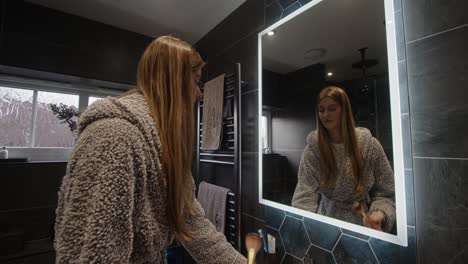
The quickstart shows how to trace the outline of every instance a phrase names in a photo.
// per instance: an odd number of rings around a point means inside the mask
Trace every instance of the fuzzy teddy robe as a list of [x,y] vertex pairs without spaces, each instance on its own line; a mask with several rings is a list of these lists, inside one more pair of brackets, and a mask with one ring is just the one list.
[[[55,247],[57,255],[56,263],[166,263],[165,251],[174,239],[174,234],[170,229],[165,210],[167,199],[166,194],[167,184],[161,168],[161,147],[158,137],[158,132],[153,122],[147,102],[141,94],[133,93],[117,98],[106,98],[91,105],[81,116],[78,129],[79,136],[77,144],[68,163],[67,172],[60,189],[55,228]],[[195,259],[200,263],[216,264],[223,263],[241,263],[246,259],[231,247],[222,233],[217,232],[214,226],[206,219],[198,201],[194,197],[193,201],[194,215],[185,219],[194,237],[190,242],[180,241]]]

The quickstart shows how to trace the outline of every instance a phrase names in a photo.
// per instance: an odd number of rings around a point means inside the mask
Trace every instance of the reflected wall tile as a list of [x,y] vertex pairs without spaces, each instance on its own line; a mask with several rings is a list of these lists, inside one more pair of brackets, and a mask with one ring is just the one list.
[[399,85],[400,97],[400,111],[402,114],[407,113],[409,113],[409,104],[408,87],[408,83],[407,70],[406,61],[399,61],[398,64]]
[[258,91],[254,91],[248,93],[242,94],[241,111],[241,124],[242,152],[258,152]]
[[395,12],[401,10],[401,0],[393,0],[394,10]]
[[304,262],[299,258],[290,254],[286,254],[282,262],[280,263],[283,264],[301,264]]
[[241,204],[242,212],[247,214],[258,218],[263,219],[264,215],[263,212],[264,206],[261,204],[259,204],[258,193],[258,153],[247,153],[243,152],[242,154],[241,177],[242,175],[241,184]]
[[466,16],[466,10],[468,10],[468,1],[445,1],[437,0],[439,1],[416,0],[405,0],[403,3],[403,9],[406,28],[407,42],[411,41],[457,27],[468,23],[468,16]]
[[409,115],[401,115],[402,140],[403,148],[403,156],[404,168],[407,169],[412,169],[413,165],[412,137],[411,136],[410,118]]
[[280,5],[277,1],[273,1],[272,3],[265,7],[265,27],[267,27],[273,24],[281,19],[281,15],[283,11],[282,7]]
[[301,7],[301,5],[297,2],[294,3],[286,8],[285,8],[283,12],[282,17],[283,18],[287,16],[295,11]]
[[282,210],[274,208],[269,206],[265,206],[265,219],[266,225],[267,225],[278,230],[281,226],[285,217],[285,212]]
[[416,159],[415,159],[414,164],[416,221],[418,250],[418,258],[420,263],[450,263],[466,263],[468,255],[464,254],[468,246],[468,177],[465,176],[468,169],[468,160]]
[[303,216],[296,214],[286,211],[286,215],[296,218],[296,219],[303,220],[304,218]]
[[465,100],[468,96],[468,90],[463,88],[468,86],[468,60],[459,58],[468,58],[468,51],[466,47],[468,43],[468,26],[441,34],[422,40],[408,44],[408,59],[409,89],[411,113],[411,124],[413,139],[413,150],[415,156],[432,157],[468,157],[468,138],[466,134],[468,115],[468,105]]
[[334,264],[335,262],[332,253],[311,245],[304,259],[304,264]]
[[378,263],[370,247],[369,243],[358,239],[356,239],[346,235],[342,235],[336,247],[333,252],[335,258],[338,263],[351,263],[376,264]]
[[414,228],[408,226],[408,247],[405,247],[373,238],[369,242],[380,264],[406,263],[417,263],[416,258],[416,233]]
[[398,62],[402,61],[406,59],[406,50],[404,30],[403,17],[403,15],[401,11],[399,11],[394,13],[395,25],[396,40],[397,50],[397,60]]
[[302,6],[310,2],[312,0],[299,0],[299,2]]
[[405,170],[405,183],[406,207],[407,221],[407,225],[414,226],[415,226],[415,221],[414,200],[414,182],[413,171],[411,170]]
[[285,9],[292,5],[294,3],[298,1],[296,0],[277,0],[283,9]]
[[310,244],[310,242],[308,238],[302,221],[292,217],[287,216],[284,221],[280,229],[280,234],[281,234],[286,251],[287,252],[297,257],[302,259],[305,255]]
[[366,235],[356,232],[342,228],[341,229],[342,233],[352,236],[368,241],[370,237]]
[[312,244],[331,251],[335,245],[341,234],[340,228],[332,225],[326,224],[322,222],[307,218],[306,217],[303,221],[308,234],[310,240]]

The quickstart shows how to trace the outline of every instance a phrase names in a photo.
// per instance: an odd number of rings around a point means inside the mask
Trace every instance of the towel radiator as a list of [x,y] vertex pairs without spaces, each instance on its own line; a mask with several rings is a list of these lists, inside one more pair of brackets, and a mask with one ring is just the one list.
[[[197,144],[195,170],[195,180],[198,185],[202,181],[221,186],[230,189],[228,193],[226,210],[226,223],[225,234],[228,241],[239,251],[241,245],[240,234],[240,206],[241,188],[240,165],[241,161],[240,157],[241,151],[240,123],[241,83],[240,64],[238,63],[229,66],[225,72],[224,87],[223,119],[222,138],[220,149],[215,151],[201,150],[202,136],[203,98],[199,99],[197,114]],[[222,73],[212,76],[217,77]]]

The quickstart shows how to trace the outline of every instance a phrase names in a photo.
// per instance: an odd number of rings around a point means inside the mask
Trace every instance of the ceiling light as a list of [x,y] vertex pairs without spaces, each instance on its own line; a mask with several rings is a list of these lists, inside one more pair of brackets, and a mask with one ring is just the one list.
[[333,73],[332,72],[328,72],[327,75],[328,76],[333,76]]
[[275,31],[270,31],[266,34],[269,36],[271,36],[275,35]]

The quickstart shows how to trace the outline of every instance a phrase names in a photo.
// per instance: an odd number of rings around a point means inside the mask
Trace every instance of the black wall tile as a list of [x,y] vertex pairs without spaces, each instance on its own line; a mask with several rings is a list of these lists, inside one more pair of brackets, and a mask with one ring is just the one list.
[[285,8],[283,12],[282,17],[283,18],[287,16],[295,11],[301,7],[301,5],[297,2],[294,3],[290,5],[286,8]]
[[349,230],[345,229],[341,228],[343,229],[341,229],[344,234],[348,234],[348,235],[352,236],[365,240],[369,240],[370,237],[366,235],[359,233]]
[[468,23],[468,16],[465,15],[468,11],[468,1],[451,1],[437,0],[433,1],[419,0],[403,0],[404,19],[405,19],[407,41],[411,41],[460,26]]
[[210,57],[218,55],[238,41],[256,31],[263,26],[264,20],[264,2],[256,0],[248,0],[232,13],[195,44],[196,49],[201,53],[203,57],[210,59]]
[[368,264],[373,263],[378,263],[370,247],[369,243],[358,239],[356,239],[346,235],[342,235],[336,247],[333,252],[335,258],[338,263],[364,263]]
[[304,257],[308,249],[310,242],[308,238],[302,221],[292,217],[287,216],[284,221],[280,229],[280,232],[286,251],[287,252],[301,259]]
[[408,89],[408,85],[407,70],[406,61],[402,61],[398,63],[399,84],[400,98],[400,112],[403,113],[409,113],[409,102]]
[[467,211],[468,203],[468,177],[466,177],[466,171],[468,171],[468,161],[464,160],[417,159],[414,159],[414,165],[416,220],[418,251],[418,257],[419,263],[458,263],[466,263],[468,256],[463,253],[468,245],[468,209]]
[[272,3],[265,7],[265,27],[267,27],[280,20],[283,10],[279,3],[277,1],[273,1]]
[[406,50],[404,30],[403,21],[403,15],[401,11],[399,11],[394,13],[395,23],[396,38],[397,52],[397,60],[398,62],[402,61],[406,59]]
[[414,228],[407,228],[408,232],[408,247],[404,247],[394,244],[383,241],[373,238],[369,242],[380,264],[406,263],[416,263],[416,233]]
[[136,67],[139,59],[143,51],[152,38],[135,33],[119,29],[86,19],[22,1],[6,1],[6,11],[2,46],[0,50],[0,63],[5,65],[63,74],[94,79],[126,83],[135,83]]
[[292,255],[288,254],[286,254],[282,262],[280,263],[285,264],[302,264],[303,262],[302,260]]
[[299,3],[302,5],[304,5],[310,2],[312,0],[299,0]]
[[407,225],[411,226],[415,226],[415,218],[414,197],[414,182],[413,171],[411,170],[405,170],[405,186],[406,204],[407,224]]
[[403,138],[402,136],[403,149],[404,167],[406,169],[410,169],[413,167],[412,162],[413,152],[412,148],[414,141],[412,141],[411,132],[410,116],[408,115],[403,114],[402,116],[401,114],[401,126]]
[[465,132],[467,128],[466,121],[468,117],[468,105],[465,100],[468,96],[468,90],[462,88],[468,86],[468,60],[459,58],[468,58],[468,52],[466,48],[468,44],[468,26],[463,28],[455,30],[426,39],[412,43],[408,45],[408,59],[409,89],[411,112],[411,124],[413,139],[413,150],[415,156],[437,157],[468,157],[468,138]]
[[287,8],[296,2],[298,1],[296,0],[277,0],[283,9],[286,9]]
[[242,153],[242,162],[241,173],[242,177],[241,184],[241,189],[242,193],[241,198],[241,207],[242,212],[261,219],[264,219],[263,205],[259,204],[258,193],[258,153]]
[[266,225],[271,227],[275,229],[279,229],[285,217],[285,212],[282,210],[267,206],[265,206],[265,215],[264,217]]
[[303,221],[308,234],[310,240],[313,245],[318,246],[324,249],[331,251],[335,245],[341,234],[340,228],[322,222],[307,218],[306,217]]
[[242,129],[241,133],[242,141],[242,152],[258,152],[258,91],[254,91],[242,95],[241,110],[241,125]]
[[37,208],[21,210],[0,212],[0,232],[6,232],[10,230],[18,230],[24,232],[24,237],[25,241],[43,239],[52,237],[53,233],[53,227],[55,219],[55,211],[56,207],[45,207],[41,208]]
[[304,264],[334,264],[335,262],[332,253],[324,250],[313,245],[311,245],[304,259]]
[[0,188],[0,211],[26,209],[34,207],[55,206],[57,203],[57,195],[62,179],[65,174],[66,167],[66,163],[11,163],[9,164],[1,164],[0,167],[2,174]]
[[401,10],[401,0],[393,0],[394,10],[395,12]]

